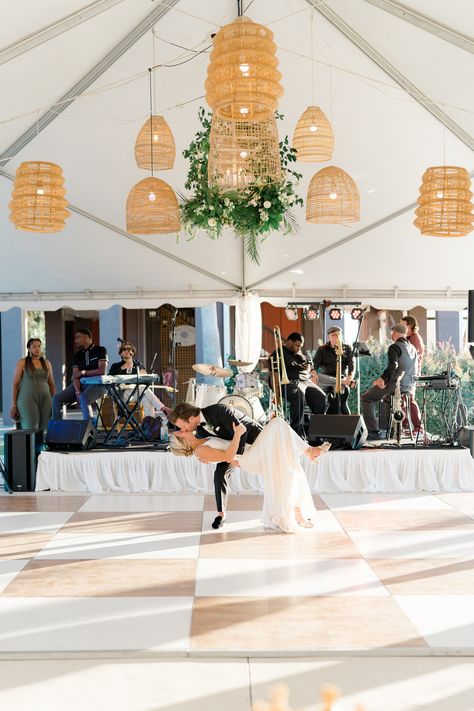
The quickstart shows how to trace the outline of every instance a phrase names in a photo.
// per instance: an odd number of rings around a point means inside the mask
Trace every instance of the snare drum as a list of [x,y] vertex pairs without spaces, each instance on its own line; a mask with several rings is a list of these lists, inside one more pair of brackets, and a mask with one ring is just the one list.
[[247,398],[237,394],[227,395],[220,400],[219,399],[219,404],[221,404],[232,407],[242,412],[249,417],[260,422],[265,421],[265,413],[258,397],[254,396]]
[[259,378],[257,373],[239,373],[236,378],[235,383],[235,389],[239,390],[256,389],[260,388],[260,383]]
[[221,386],[206,384],[200,384],[196,386],[196,392],[194,404],[197,407],[201,409],[210,405],[218,403],[226,395],[227,391],[225,386]]

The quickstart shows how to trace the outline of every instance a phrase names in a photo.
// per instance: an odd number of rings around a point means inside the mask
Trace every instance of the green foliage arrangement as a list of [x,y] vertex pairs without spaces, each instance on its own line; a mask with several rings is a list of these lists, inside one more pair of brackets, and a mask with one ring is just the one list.
[[[285,234],[296,231],[297,227],[295,219],[290,210],[294,205],[303,205],[303,200],[294,191],[302,175],[290,168],[290,164],[296,161],[296,151],[290,147],[287,135],[279,144],[282,169],[282,180],[277,183],[265,181],[239,191],[230,191],[208,186],[208,157],[210,146],[211,113],[200,107],[198,115],[202,128],[182,155],[189,160],[189,169],[185,186],[186,190],[192,191],[192,197],[182,197],[181,216],[183,228],[192,240],[199,230],[204,230],[211,239],[217,239],[225,228],[232,228],[236,235],[244,240],[246,251],[252,261],[259,265],[259,245],[273,231],[281,231]],[[283,117],[279,114],[275,114],[279,120]]]

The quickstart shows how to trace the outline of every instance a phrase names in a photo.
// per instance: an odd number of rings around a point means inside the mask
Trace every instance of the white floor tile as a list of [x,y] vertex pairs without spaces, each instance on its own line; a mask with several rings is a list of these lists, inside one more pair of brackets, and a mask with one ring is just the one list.
[[73,534],[59,533],[45,545],[37,558],[46,559],[113,559],[122,558],[161,559],[165,558],[194,559],[198,558],[199,553],[200,533],[137,534],[129,533],[95,534]]
[[474,493],[470,492],[461,492],[457,493],[448,493],[439,495],[440,499],[451,507],[463,512],[472,517],[474,517]]
[[0,512],[0,533],[5,534],[18,532],[39,533],[59,529],[72,516],[74,512]]
[[202,511],[204,504],[204,496],[196,494],[158,494],[154,495],[130,494],[116,494],[109,493],[101,495],[92,495],[78,511],[85,512],[149,512],[188,511]]
[[359,493],[343,493],[339,494],[320,494],[321,497],[331,509],[368,510],[378,510],[382,509],[399,510],[446,510],[451,508],[447,503],[436,496],[429,494],[417,494],[413,493],[403,494],[393,494],[373,493],[369,494]]
[[361,560],[264,560],[242,559],[225,560],[221,559],[199,559],[196,577],[196,596],[256,596],[260,597],[336,595],[351,596],[387,596],[388,592],[366,562]]
[[[7,711],[136,711],[250,711],[249,676],[247,660],[193,660],[123,661],[86,659],[88,660],[52,660],[10,661],[0,662],[0,707]],[[28,671],[25,675],[26,664]]]
[[428,531],[407,531],[387,532],[347,531],[348,534],[362,555],[367,559],[388,558],[469,558],[474,555],[474,531],[448,530],[432,530]]
[[7,586],[25,566],[30,560],[0,560],[0,592],[2,592]]
[[[265,530],[261,521],[261,511],[227,511],[224,528],[224,532],[235,532],[239,531],[254,532],[262,532]],[[216,512],[210,511],[205,511],[203,517],[202,532],[212,531],[212,522],[216,516]]]
[[406,596],[394,596],[394,599],[429,645],[433,647],[443,647],[466,648],[474,650],[474,594],[472,595],[421,596],[416,595]]
[[106,597],[98,598],[0,598],[0,616],[3,621],[0,631],[0,652],[63,651],[184,650],[188,648],[192,606],[192,598],[131,598]]

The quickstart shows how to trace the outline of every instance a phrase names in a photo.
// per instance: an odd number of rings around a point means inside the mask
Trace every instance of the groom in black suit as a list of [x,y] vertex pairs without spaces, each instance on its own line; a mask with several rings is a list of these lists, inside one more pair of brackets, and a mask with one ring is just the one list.
[[[200,409],[188,403],[181,403],[175,407],[170,416],[170,421],[182,431],[195,432],[197,437],[204,438],[215,436],[225,440],[232,440],[234,435],[233,424],[245,424],[246,432],[242,434],[237,454],[243,453],[246,443],[252,444],[262,430],[262,425],[250,418],[240,411],[224,405],[216,404]],[[228,479],[234,468],[229,462],[221,462],[216,465],[214,476],[215,497],[218,514],[212,524],[213,529],[217,529],[221,527],[225,518]]]

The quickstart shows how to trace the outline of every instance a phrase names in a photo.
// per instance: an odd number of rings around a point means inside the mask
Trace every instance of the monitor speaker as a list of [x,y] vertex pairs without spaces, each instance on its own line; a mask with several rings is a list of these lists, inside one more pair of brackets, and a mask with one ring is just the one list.
[[68,451],[90,449],[94,443],[94,429],[90,420],[49,420],[46,438],[46,444],[49,450],[55,450]]
[[332,443],[334,447],[350,449],[357,449],[363,446],[367,438],[368,431],[362,416],[360,415],[312,415],[310,421],[309,433],[311,441],[317,438],[326,440]]
[[461,429],[460,436],[460,441],[461,445],[469,449],[472,457],[474,458],[474,426],[466,426]]
[[4,461],[6,472],[7,483],[13,491],[35,491],[37,461],[43,442],[43,432],[32,430],[14,430],[5,432],[4,437]]
[[470,290],[468,293],[468,342],[474,343],[474,290]]

